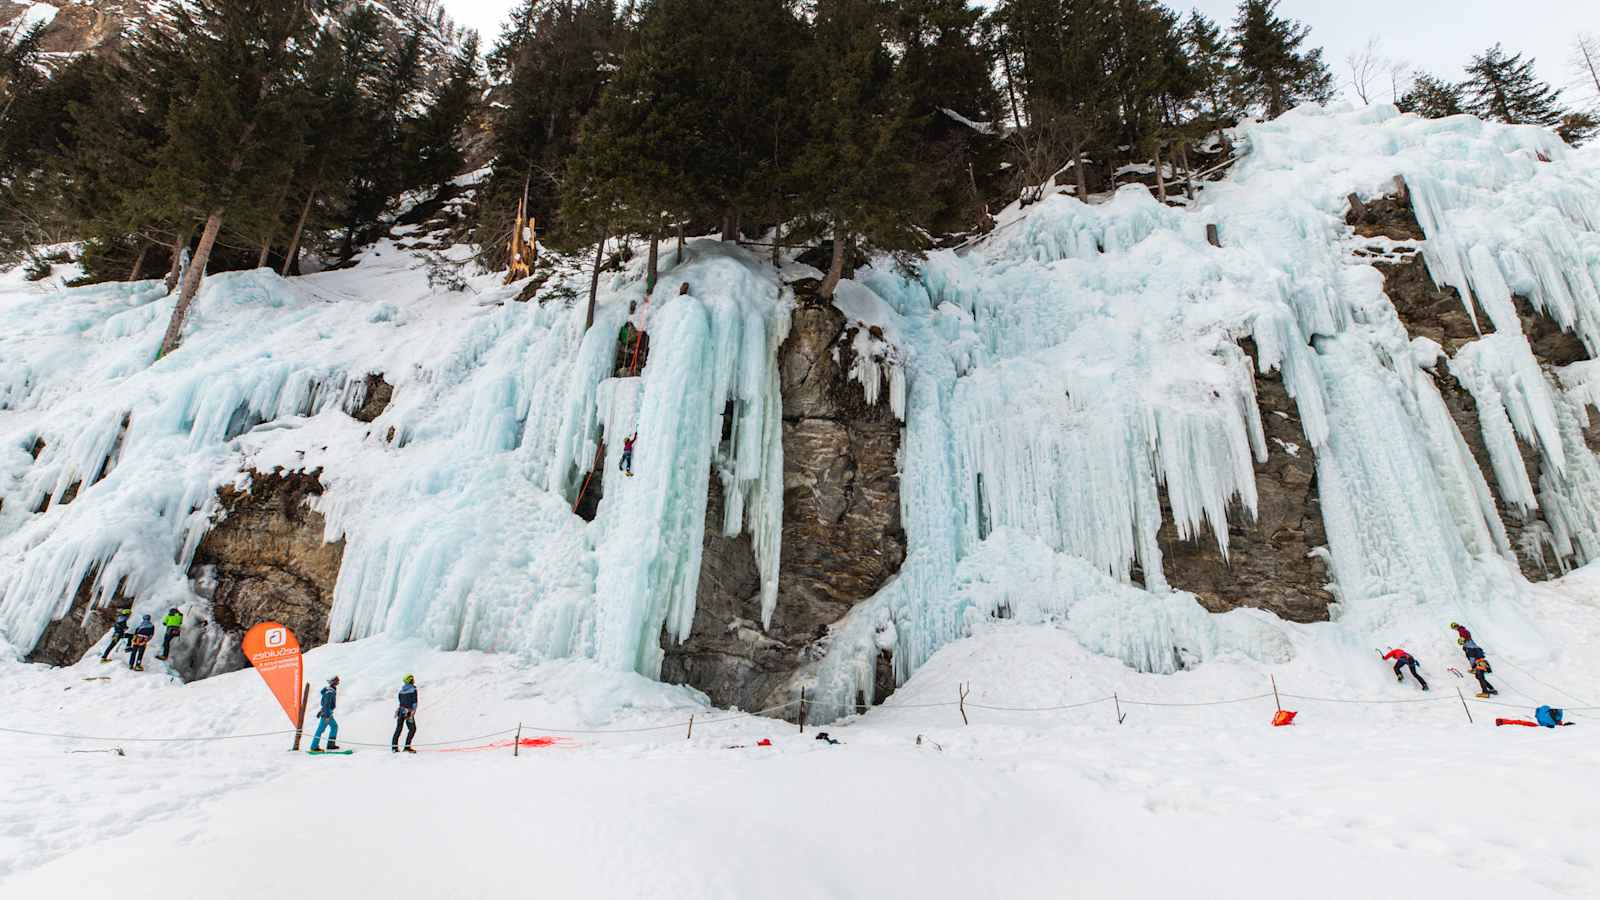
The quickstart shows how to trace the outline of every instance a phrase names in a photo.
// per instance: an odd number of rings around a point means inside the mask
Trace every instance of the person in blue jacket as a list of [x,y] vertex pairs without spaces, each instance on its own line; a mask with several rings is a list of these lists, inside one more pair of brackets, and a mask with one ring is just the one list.
[[144,671],[143,660],[148,645],[153,638],[156,629],[149,614],[144,614],[138,627],[133,630],[129,643],[129,669],[137,671]]
[[418,692],[413,675],[407,674],[404,678],[398,696],[398,706],[395,714],[396,724],[391,741],[391,752],[400,752],[399,742],[402,726],[407,729],[404,752],[415,753],[411,745],[416,733],[416,724],[415,719],[418,703]]
[[109,662],[109,656],[123,640],[129,639],[128,631],[132,612],[132,608],[120,608],[113,622],[111,641],[104,650],[101,658],[102,662]]
[[1540,726],[1552,728],[1572,725],[1573,723],[1564,721],[1564,710],[1546,705],[1539,707],[1536,711],[1536,720]]
[[329,732],[327,750],[339,750],[337,742],[338,725],[333,715],[336,707],[337,689],[341,679],[334,675],[320,693],[320,707],[317,715],[319,722],[309,749],[314,753],[323,751],[320,742],[324,731]]

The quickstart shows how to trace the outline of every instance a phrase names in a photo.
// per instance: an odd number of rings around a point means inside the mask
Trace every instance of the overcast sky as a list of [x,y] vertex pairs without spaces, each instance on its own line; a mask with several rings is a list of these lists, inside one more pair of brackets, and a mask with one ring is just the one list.
[[[1311,25],[1310,43],[1323,47],[1325,56],[1343,83],[1350,77],[1344,62],[1346,55],[1363,47],[1372,36],[1379,35],[1385,54],[1447,78],[1458,78],[1468,57],[1500,41],[1508,50],[1534,56],[1541,77],[1561,87],[1574,81],[1567,67],[1574,37],[1580,33],[1600,34],[1600,0],[1281,0],[1280,13]],[[478,29],[491,42],[512,4],[511,0],[445,0],[445,5],[462,25]],[[1224,24],[1231,20],[1237,0],[1170,0],[1168,5],[1185,13],[1192,6]]]

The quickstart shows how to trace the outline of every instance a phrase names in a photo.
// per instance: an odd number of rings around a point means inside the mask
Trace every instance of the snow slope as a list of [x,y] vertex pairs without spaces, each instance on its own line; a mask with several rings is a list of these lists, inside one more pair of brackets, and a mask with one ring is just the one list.
[[[378,637],[320,648],[307,655],[309,679],[341,674],[340,735],[356,755],[321,759],[287,752],[288,735],[191,743],[58,740],[0,732],[6,802],[0,809],[0,897],[83,896],[172,897],[218,888],[242,900],[300,891],[466,897],[536,894],[569,897],[1128,897],[1344,898],[1354,895],[1588,897],[1600,858],[1588,806],[1600,753],[1590,713],[1573,713],[1579,726],[1553,731],[1489,725],[1493,714],[1526,715],[1523,696],[1561,695],[1502,665],[1506,706],[1471,701],[1475,723],[1468,724],[1442,659],[1425,663],[1435,696],[1393,682],[1376,659],[1345,667],[1309,625],[1292,631],[1300,656],[1275,671],[1284,693],[1377,699],[1370,706],[1284,698],[1301,716],[1293,728],[1271,728],[1272,698],[1261,666],[1231,657],[1174,675],[1143,674],[1083,648],[1068,626],[992,623],[940,651],[883,706],[825,729],[843,744],[827,745],[789,723],[707,710],[692,693],[580,660],[528,665],[510,654],[436,651],[421,640]],[[252,671],[186,684],[89,660],[60,671],[0,661],[8,698],[6,726],[128,738],[250,734],[282,730],[284,717]],[[1597,575],[1587,569],[1539,596],[1591,648],[1600,636],[1600,612],[1591,601]],[[395,757],[386,748],[394,693],[403,672],[417,673],[421,754]],[[1600,694],[1600,683],[1580,666],[1539,672],[1540,680]],[[475,751],[521,721],[524,737],[563,739],[513,756],[505,744]],[[1110,701],[1062,709],[1117,691],[1126,719],[1119,725]],[[958,683],[969,685],[967,726],[955,706]],[[549,729],[658,729],[562,735]],[[1147,705],[1252,698],[1215,706]]]
[[[1355,111],[1304,110],[1245,130],[1246,158],[1190,210],[1164,207],[1135,185],[1096,207],[1060,195],[1002,215],[1000,228],[973,247],[933,254],[914,277],[882,265],[842,286],[838,306],[880,327],[893,346],[856,373],[873,386],[888,367],[887,401],[903,419],[901,499],[909,553],[899,576],[835,627],[808,677],[817,721],[840,717],[873,690],[873,660],[890,647],[900,682],[996,610],[1024,608],[1027,621],[1063,624],[1084,647],[1138,671],[1173,674],[1234,657],[1271,667],[1314,652],[1327,666],[1351,667],[1375,646],[1403,645],[1434,661],[1456,652],[1441,624],[1455,618],[1494,633],[1496,654],[1559,669],[1581,652],[1519,574],[1488,490],[1545,512],[1551,566],[1582,565],[1600,550],[1600,471],[1580,432],[1597,395],[1583,363],[1551,376],[1538,367],[1510,304],[1513,290],[1594,346],[1600,315],[1600,189],[1592,155],[1572,154],[1547,132],[1456,118],[1426,122],[1379,105]],[[791,295],[777,272],[746,251],[702,239],[680,260],[667,253],[661,295],[644,304],[640,259],[603,278],[595,328],[582,333],[584,274],[563,267],[530,304],[485,275],[459,295],[429,291],[416,259],[385,241],[352,268],[285,281],[261,270],[208,277],[178,353],[153,360],[172,301],[150,282],[64,291],[8,284],[0,295],[0,640],[24,654],[88,576],[101,602],[121,583],[142,611],[207,607],[185,576],[219,488],[276,466],[321,470],[328,538],[347,541],[327,637],[417,639],[436,649],[510,651],[529,661],[575,658],[655,678],[665,640],[684,638],[693,619],[707,486],[716,476],[729,500],[721,531],[753,536],[770,617],[780,556],[782,450],[774,350],[786,336]],[[1308,633],[1249,611],[1213,616],[1164,582],[1156,538],[1164,489],[1179,534],[1226,545],[1226,508],[1255,508],[1253,462],[1266,454],[1243,337],[1254,339],[1261,369],[1281,369],[1315,453],[1336,596],[1335,620]],[[1384,193],[1399,173],[1415,194],[1430,268],[1497,329],[1445,361],[1408,340],[1371,266],[1351,256],[1343,197]],[[599,440],[638,429],[640,448],[630,480],[608,466],[598,518],[586,524],[569,510]],[[1482,414],[1494,472],[1478,471],[1426,371],[1441,364],[1470,388]],[[653,338],[649,362],[636,377],[611,378],[616,332],[633,302]],[[349,419],[373,371],[395,385],[394,402],[370,425]],[[1534,485],[1517,444],[1540,452],[1548,474]],[[1223,248],[1207,244],[1206,225],[1217,225]]]

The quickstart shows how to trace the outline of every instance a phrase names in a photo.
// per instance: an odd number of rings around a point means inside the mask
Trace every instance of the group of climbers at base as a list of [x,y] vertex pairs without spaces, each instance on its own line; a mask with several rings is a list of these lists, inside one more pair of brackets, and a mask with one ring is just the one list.
[[[1471,632],[1464,626],[1451,621],[1449,627],[1457,633],[1457,643],[1461,646],[1469,664],[1469,669],[1479,684],[1480,690],[1476,695],[1481,700],[1498,694],[1498,690],[1489,683],[1485,676],[1493,671],[1482,648],[1472,639]],[[1394,660],[1393,670],[1397,681],[1404,681],[1403,669],[1408,669],[1423,691],[1429,691],[1429,685],[1418,672],[1418,659],[1404,649],[1395,648],[1380,656],[1385,661]]]
[[[129,624],[132,614],[132,608],[120,608],[114,620],[110,640],[101,657],[101,663],[111,662],[109,658],[120,642],[127,640],[129,658],[128,669],[136,671],[144,671],[143,661],[146,650],[156,634],[156,628],[150,614],[143,615],[140,624],[130,631]],[[162,624],[166,630],[158,660],[167,660],[170,655],[172,641],[180,635],[183,617],[178,608],[172,607],[164,618]]]
[[[412,745],[417,730],[416,717],[419,697],[414,675],[406,674],[398,693],[398,704],[395,713],[395,728],[391,741],[391,752],[416,753]],[[337,692],[340,680],[336,674],[329,679],[325,687],[321,688],[319,710],[317,714],[318,723],[308,751],[314,754],[341,751],[337,741],[339,727],[334,714],[337,704]],[[404,748],[400,746],[399,741],[402,729],[407,730]],[[321,743],[325,731],[329,737],[325,746]]]

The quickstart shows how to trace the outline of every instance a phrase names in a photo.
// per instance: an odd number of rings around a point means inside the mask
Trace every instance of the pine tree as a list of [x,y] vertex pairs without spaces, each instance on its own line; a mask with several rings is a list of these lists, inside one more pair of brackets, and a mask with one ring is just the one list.
[[1523,60],[1521,54],[1506,55],[1499,43],[1475,56],[1466,69],[1468,77],[1461,85],[1467,111],[1486,119],[1513,124],[1531,124],[1554,128],[1560,124],[1564,111],[1559,102],[1559,92],[1537,78],[1533,70],[1534,60]]
[[1404,112],[1414,113],[1429,119],[1467,113],[1462,86],[1445,81],[1427,73],[1417,73],[1409,89],[1397,99],[1396,106]]
[[405,187],[408,163],[406,148],[407,113],[425,75],[424,42],[424,23],[412,18],[408,23],[398,46],[383,58],[381,78],[363,89],[370,99],[359,108],[359,141],[363,148],[354,168],[354,177],[348,189],[348,207],[342,255],[347,258],[353,255],[358,235],[378,222],[391,199]]
[[[162,356],[173,351],[181,340],[183,325],[224,222],[232,211],[245,217],[261,211],[289,176],[298,152],[291,102],[303,56],[313,42],[313,20],[303,0],[215,0],[191,7],[175,7],[172,17],[177,55],[174,76],[195,86],[184,102],[174,104],[165,122],[166,139],[157,153],[148,192],[171,199],[185,215],[205,220],[202,232],[161,346]],[[240,222],[243,233],[260,233],[260,225]]]
[[469,33],[452,57],[446,76],[425,112],[409,129],[407,158],[411,162],[407,186],[434,187],[459,174],[464,164],[459,136],[478,94],[478,39],[476,33]]
[[885,4],[876,0],[815,0],[812,11],[812,37],[800,61],[800,85],[810,101],[805,115],[811,133],[795,165],[795,183],[801,187],[801,202],[814,229],[830,233],[833,243],[831,264],[818,293],[830,299],[842,275],[850,247],[903,251],[922,250],[926,239],[917,223],[924,221],[932,200],[915,164],[915,127],[908,96],[885,41],[889,23]]
[[[491,143],[494,161],[492,171],[479,193],[477,240],[481,255],[492,264],[503,261],[513,213],[526,195],[530,212],[544,225],[551,223],[562,200],[557,186],[577,143],[580,122],[597,103],[616,65],[615,54],[624,36],[623,22],[611,0],[573,0],[557,3],[540,0],[527,0],[513,12],[510,22],[488,57],[491,77],[503,84],[494,118]],[[564,229],[567,247],[590,243],[594,235],[582,228]]]
[[1277,16],[1278,0],[1242,0],[1232,28],[1232,38],[1236,58],[1235,83],[1246,104],[1264,111],[1268,119],[1277,117],[1296,105],[1307,102],[1324,103],[1331,99],[1335,92],[1332,72],[1323,61],[1321,48],[1301,49],[1309,31],[1306,25]]
[[[904,0],[894,5],[893,36],[902,49],[900,68],[914,118],[919,120],[919,164],[935,187],[937,208],[930,223],[947,231],[969,227],[984,211],[984,190],[979,186],[980,178],[986,186],[998,168],[1003,147],[999,137],[1000,102],[980,28],[981,12],[963,0]],[[976,129],[968,122],[992,126],[985,130]]]
[[1191,101],[1196,118],[1210,131],[1219,129],[1237,119],[1237,110],[1231,88],[1231,71],[1234,64],[1231,44],[1218,25],[1195,9],[1184,23],[1183,32],[1185,48],[1196,90]]

